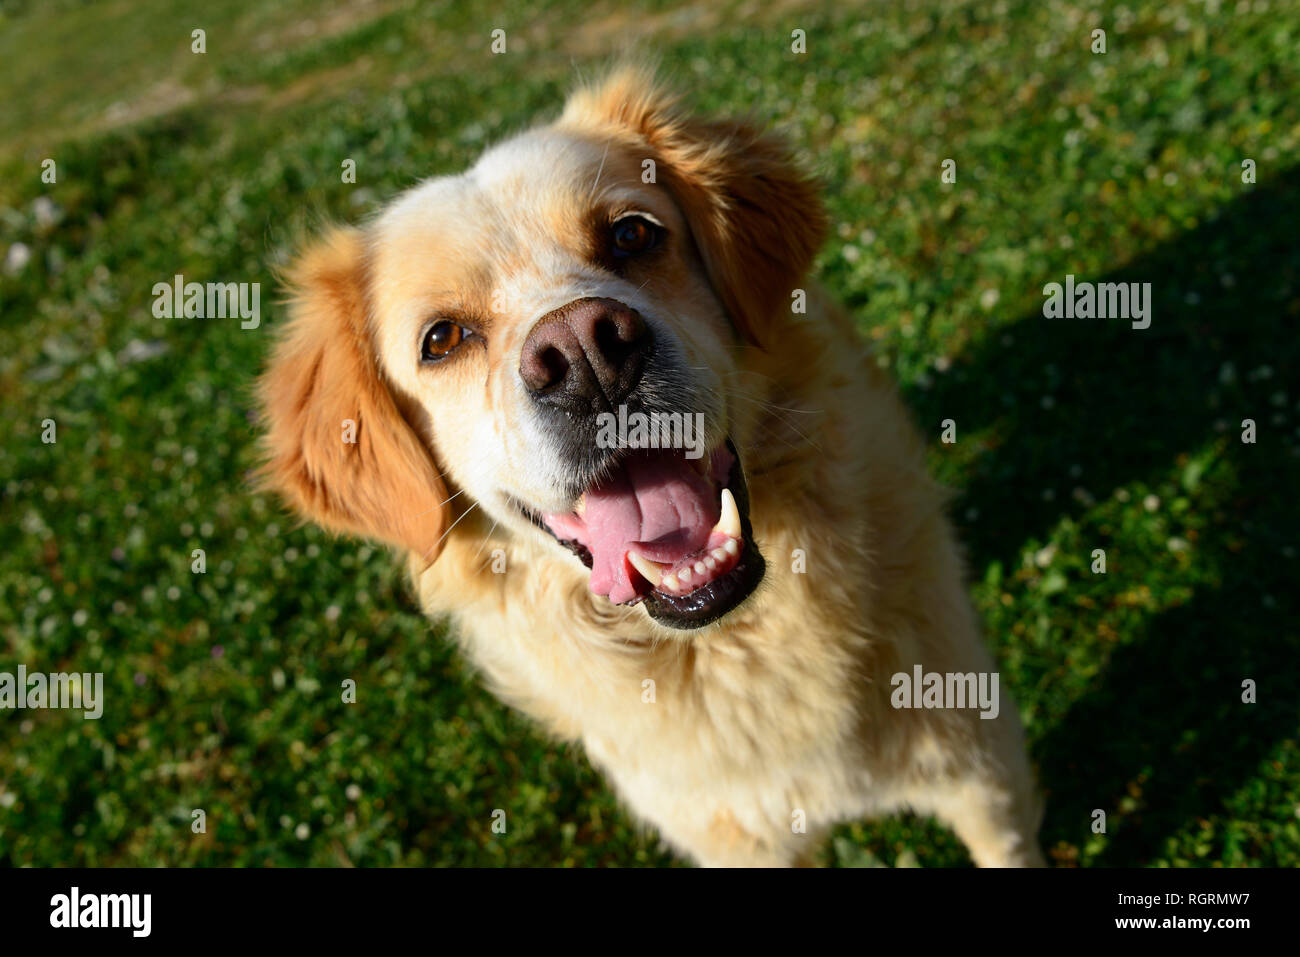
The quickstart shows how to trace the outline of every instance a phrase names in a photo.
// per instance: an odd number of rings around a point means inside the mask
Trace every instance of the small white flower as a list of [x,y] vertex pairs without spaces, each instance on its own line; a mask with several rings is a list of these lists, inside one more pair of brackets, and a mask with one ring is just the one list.
[[14,275],[22,271],[31,258],[31,250],[25,243],[17,242],[10,246],[4,259],[4,269],[7,274]]

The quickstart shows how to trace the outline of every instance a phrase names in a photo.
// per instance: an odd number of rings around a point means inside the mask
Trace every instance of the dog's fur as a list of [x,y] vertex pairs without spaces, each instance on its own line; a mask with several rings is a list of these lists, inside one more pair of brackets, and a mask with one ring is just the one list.
[[[826,229],[818,193],[777,140],[745,123],[691,117],[641,68],[621,68],[575,92],[558,120],[497,145],[466,175],[431,180],[405,193],[365,228],[334,229],[291,266],[292,318],[260,386],[268,425],[268,479],[302,514],[328,527],[402,547],[426,612],[452,616],[459,641],[499,696],[565,739],[580,741],[629,806],[676,847],[704,865],[785,865],[807,861],[834,822],[903,809],[934,814],[952,826],[980,865],[1038,864],[1038,807],[1014,705],[1004,693],[1000,717],[982,721],[975,710],[900,710],[890,706],[891,676],[921,664],[928,673],[992,671],[968,598],[943,492],[924,472],[922,440],[845,313],[804,277]],[[664,628],[638,606],[620,606],[589,593],[585,568],[510,504],[518,500],[542,512],[570,508],[572,482],[552,437],[533,418],[518,382],[521,343],[538,317],[583,295],[616,298],[645,314],[678,362],[681,407],[707,410],[710,447],[730,435],[747,476],[754,539],[769,563],[758,591],[719,622],[691,632]],[[670,240],[653,262],[617,276],[593,261],[590,223],[611,205],[646,209],[666,225]],[[416,361],[420,328],[430,315],[453,311],[483,335],[437,369]],[[794,289],[808,289],[807,315],[791,314]],[[657,183],[641,182],[646,159],[654,160]],[[791,570],[796,549],[806,558],[806,574]],[[356,423],[356,444],[342,441],[346,422]]]

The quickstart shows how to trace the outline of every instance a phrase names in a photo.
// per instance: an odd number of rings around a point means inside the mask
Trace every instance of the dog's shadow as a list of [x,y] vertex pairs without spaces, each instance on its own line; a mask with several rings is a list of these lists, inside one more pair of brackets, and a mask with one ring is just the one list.
[[[1300,188],[1294,167],[1244,193],[1212,219],[1107,276],[1075,276],[1082,281],[1151,282],[1154,305],[1151,328],[1135,331],[1126,320],[1049,319],[1033,312],[977,345],[927,390],[904,383],[904,391],[923,428],[937,440],[942,419],[956,419],[961,437],[994,428],[1003,440],[978,460],[954,508],[975,580],[995,561],[1014,572],[1029,539],[1045,542],[1056,524],[1087,511],[1070,493],[1083,486],[1100,501],[1137,480],[1156,486],[1189,454],[1220,441],[1219,460],[1204,477],[1216,490],[1204,516],[1206,527],[1191,546],[1190,558],[1206,571],[1189,601],[1151,614],[1115,641],[1085,693],[1069,702],[1046,700],[1054,693],[1051,669],[1068,667],[1066,646],[1048,652],[1049,664],[1014,677],[1021,702],[1034,699],[1036,713],[1057,715],[1027,728],[1047,799],[1042,845],[1064,863],[1091,838],[1094,809],[1106,811],[1108,839],[1090,863],[1134,867],[1170,851],[1169,840],[1228,811],[1223,802],[1261,777],[1261,766],[1295,730],[1300,692],[1294,575],[1298,537],[1296,400],[1286,376],[1297,367],[1297,320],[1300,316]],[[1110,542],[1108,580],[1115,594],[1146,584],[1155,592],[1180,583],[1176,558],[1148,546],[1130,562],[1120,552],[1128,536]],[[1266,827],[1247,822],[1244,859],[1268,861]],[[1241,420],[1255,419],[1257,443],[1241,442]],[[1244,679],[1258,683],[1258,704],[1242,703]],[[987,639],[1000,654],[1016,638],[991,632]],[[1124,568],[1147,563],[1126,581]],[[1055,600],[1071,600],[1068,586]]]

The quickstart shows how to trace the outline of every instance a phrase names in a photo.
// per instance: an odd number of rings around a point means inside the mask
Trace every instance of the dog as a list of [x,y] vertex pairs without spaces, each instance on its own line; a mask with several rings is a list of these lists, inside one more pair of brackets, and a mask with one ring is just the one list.
[[[979,866],[1041,865],[1036,835],[1041,812],[1015,707],[900,707],[900,683],[914,674],[996,676],[968,597],[944,491],[925,473],[923,440],[845,311],[806,277],[828,227],[818,188],[779,139],[752,122],[694,116],[647,66],[621,65],[574,89],[558,118],[490,147],[466,173],[429,179],[398,196],[365,226],[327,228],[286,269],[291,314],[258,386],[267,429],[264,478],[298,513],[328,529],[389,543],[404,553],[423,609],[432,617],[450,616],[458,642],[496,694],[559,738],[580,743],[629,808],[682,854],[705,866],[789,866],[815,862],[821,839],[836,822],[910,809],[950,824]],[[641,435],[619,436],[618,423],[637,421]]]

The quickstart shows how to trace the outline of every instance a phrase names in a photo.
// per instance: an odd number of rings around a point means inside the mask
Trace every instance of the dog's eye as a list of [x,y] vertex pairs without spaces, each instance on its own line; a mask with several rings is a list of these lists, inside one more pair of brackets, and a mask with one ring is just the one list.
[[435,361],[445,357],[461,344],[467,332],[460,326],[450,321],[444,320],[436,323],[426,332],[422,345],[422,359],[428,361]]
[[660,227],[645,217],[638,215],[627,215],[616,221],[612,226],[611,235],[612,251],[615,258],[621,260],[653,248],[658,242],[660,235]]

